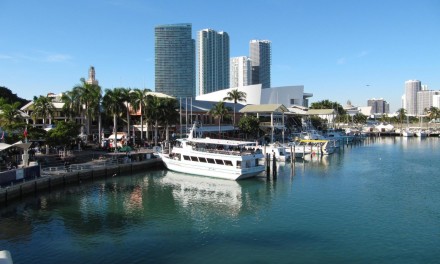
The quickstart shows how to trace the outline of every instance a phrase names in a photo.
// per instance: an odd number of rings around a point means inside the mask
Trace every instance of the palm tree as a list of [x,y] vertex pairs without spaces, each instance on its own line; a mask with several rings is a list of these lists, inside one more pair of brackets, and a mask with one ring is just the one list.
[[61,99],[64,104],[63,106],[63,110],[65,114],[69,117],[69,120],[73,121],[73,117],[79,115],[81,112],[81,108],[79,95],[78,90],[71,90],[73,91],[68,91],[62,94]]
[[170,124],[175,124],[178,122],[180,115],[178,111],[179,106],[178,101],[174,98],[161,98],[160,101],[159,111],[159,115],[160,119],[165,126],[166,130],[166,134],[165,139],[169,141],[169,128]]
[[402,131],[403,121],[406,117],[406,109],[402,108],[401,108],[397,110],[397,114],[398,120],[400,121],[401,127],[401,129]]
[[213,116],[219,120],[219,139],[221,136],[221,122],[225,116],[227,116],[229,111],[228,110],[226,107],[224,102],[222,101],[220,101],[211,108],[207,113]]
[[89,135],[90,133],[90,122],[96,117],[100,110],[100,102],[102,97],[101,92],[101,88],[99,85],[87,83],[83,77],[80,80],[81,83],[73,88],[73,92],[78,94],[78,101],[80,106],[83,106],[84,113],[84,117],[86,120],[86,134]]
[[4,126],[10,128],[14,125],[21,122],[21,114],[19,110],[20,102],[14,102],[16,103],[9,104],[7,103],[1,104],[0,109],[0,126]]
[[143,120],[147,98],[147,93],[151,91],[150,89],[143,89],[143,90],[135,88],[132,92],[131,94],[132,98],[132,105],[133,109],[137,112],[139,109],[141,114],[140,118],[141,128],[141,141],[143,141]]
[[123,92],[121,88],[116,88],[112,90],[111,89],[107,89],[105,90],[105,94],[103,98],[103,106],[105,110],[106,110],[108,114],[113,115],[114,133],[114,139],[115,153],[117,150],[117,119],[120,114],[124,111],[125,106],[123,101],[120,99],[123,95],[122,96]]
[[53,114],[55,108],[52,102],[52,97],[40,96],[38,97],[34,97],[33,104],[33,109],[34,123],[35,125],[35,120],[39,117],[41,117],[43,121],[43,127],[45,127],[47,117],[48,118],[50,119]]
[[125,102],[126,108],[127,127],[127,134],[128,140],[130,137],[130,112],[129,114],[131,102],[131,97],[130,92],[131,94],[131,88],[121,88],[122,93],[122,97],[119,99]]
[[438,117],[439,117],[440,113],[439,108],[432,106],[429,108],[425,108],[425,112],[429,120],[428,123],[428,127],[429,125],[429,121],[434,120],[435,122]]
[[234,89],[234,90],[228,92],[226,97],[223,98],[223,100],[232,101],[234,102],[234,109],[233,124],[235,127],[236,120],[235,122],[236,106],[237,102],[246,102],[246,93],[242,91],[238,91],[238,89]]
[[158,128],[159,120],[161,120],[162,116],[160,116],[161,112],[161,102],[159,97],[150,95],[148,96],[147,97],[147,105],[146,110],[147,114],[146,115],[148,120],[150,120],[155,123],[154,124],[154,144],[157,145],[158,133]]

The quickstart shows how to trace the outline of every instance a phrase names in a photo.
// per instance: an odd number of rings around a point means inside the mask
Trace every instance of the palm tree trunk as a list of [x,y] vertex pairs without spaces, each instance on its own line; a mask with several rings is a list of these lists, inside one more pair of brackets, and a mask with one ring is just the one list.
[[141,127],[141,143],[143,140],[143,116],[142,107],[142,103],[140,106],[140,111],[141,115],[140,119]]
[[128,101],[127,104],[127,140],[131,139],[130,138],[130,119],[128,107]]
[[169,126],[167,122],[166,127],[166,141],[169,141]]
[[117,117],[115,113],[114,115],[114,121],[113,119],[114,127],[114,152],[117,152]]
[[154,140],[155,146],[157,146],[158,138],[158,120],[156,120],[155,123],[155,133]]

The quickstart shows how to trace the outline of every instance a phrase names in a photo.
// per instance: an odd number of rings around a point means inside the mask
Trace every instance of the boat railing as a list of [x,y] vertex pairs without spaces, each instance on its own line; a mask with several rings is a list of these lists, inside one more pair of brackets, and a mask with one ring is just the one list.
[[255,154],[257,152],[253,150],[221,150],[217,149],[199,148],[194,148],[195,151],[211,153],[215,154],[230,155],[239,156]]

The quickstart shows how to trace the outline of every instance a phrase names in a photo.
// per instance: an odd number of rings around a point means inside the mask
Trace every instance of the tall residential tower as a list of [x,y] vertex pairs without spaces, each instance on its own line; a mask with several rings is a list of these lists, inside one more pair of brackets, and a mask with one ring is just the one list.
[[192,28],[191,24],[171,24],[169,25],[160,25],[155,27],[155,91],[164,93],[171,96],[178,97],[195,97],[195,42],[192,38]]
[[262,88],[271,88],[271,42],[267,40],[250,40],[250,56],[252,68],[252,84],[262,84]]
[[405,82],[405,92],[404,96],[405,100],[405,104],[404,108],[406,109],[407,115],[413,116],[417,115],[417,92],[421,90],[421,82],[418,80],[409,80]]
[[251,62],[249,58],[245,56],[241,56],[239,57],[234,57],[230,59],[230,88],[245,86],[251,85],[252,83],[252,73]]
[[224,89],[229,88],[229,35],[225,32],[220,32],[210,29],[205,29],[198,32],[198,76],[199,94],[205,94]]

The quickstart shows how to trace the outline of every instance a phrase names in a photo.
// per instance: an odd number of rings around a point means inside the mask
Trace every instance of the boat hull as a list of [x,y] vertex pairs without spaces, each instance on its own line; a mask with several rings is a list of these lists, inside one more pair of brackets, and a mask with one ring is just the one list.
[[239,180],[256,176],[257,175],[265,170],[265,167],[262,165],[249,168],[243,168],[239,169],[232,166],[218,166],[214,165],[210,166],[202,166],[198,163],[192,162],[186,162],[170,158],[166,155],[159,154],[163,162],[167,169],[177,172],[202,176],[231,180]]

